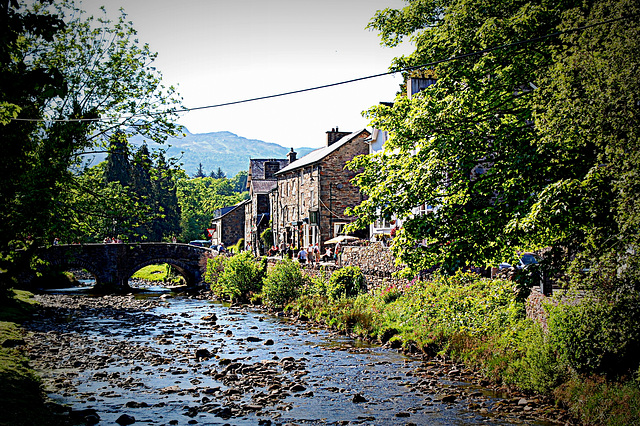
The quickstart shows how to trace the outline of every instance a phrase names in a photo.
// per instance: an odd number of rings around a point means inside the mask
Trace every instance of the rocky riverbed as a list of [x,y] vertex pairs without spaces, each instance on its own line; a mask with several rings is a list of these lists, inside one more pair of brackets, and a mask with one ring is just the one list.
[[551,405],[547,399],[496,393],[475,373],[442,359],[423,359],[405,356],[393,350],[365,344],[294,319],[276,317],[242,307],[230,307],[208,301],[167,295],[148,297],[130,295],[95,297],[57,294],[36,296],[44,307],[25,327],[31,332],[27,339],[27,351],[35,368],[40,371],[52,399],[69,407],[65,415],[86,424],[254,424],[553,424],[570,422],[567,414]]

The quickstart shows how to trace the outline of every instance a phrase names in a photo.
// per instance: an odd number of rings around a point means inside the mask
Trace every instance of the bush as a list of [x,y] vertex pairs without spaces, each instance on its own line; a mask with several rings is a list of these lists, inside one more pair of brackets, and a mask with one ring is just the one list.
[[348,266],[340,269],[334,272],[328,282],[326,291],[329,298],[335,300],[345,297],[355,297],[362,293],[366,292],[367,288],[365,278],[359,267]]
[[219,296],[227,297],[235,301],[248,301],[252,293],[260,291],[262,283],[262,271],[259,263],[255,261],[251,252],[246,251],[233,256],[224,261],[224,268],[218,277],[217,288],[220,293]]
[[298,296],[302,287],[304,282],[299,263],[293,261],[289,259],[284,259],[275,265],[263,280],[263,299],[267,305],[282,307],[290,300]]
[[219,278],[224,270],[225,263],[226,257],[218,255],[212,258],[207,258],[206,271],[204,277],[204,281],[210,285],[210,289],[216,296],[220,297],[224,297],[224,290],[219,284]]
[[260,239],[264,246],[265,250],[266,251],[270,250],[269,249],[273,244],[273,233],[271,227],[270,227],[266,229],[260,234]]
[[549,338],[558,355],[559,361],[572,370],[582,374],[604,374],[610,377],[615,377],[631,374],[637,370],[640,364],[640,330],[637,325],[640,320],[640,307],[637,295],[626,295],[610,301],[593,298],[585,298],[569,303],[563,303],[550,308],[549,323]]

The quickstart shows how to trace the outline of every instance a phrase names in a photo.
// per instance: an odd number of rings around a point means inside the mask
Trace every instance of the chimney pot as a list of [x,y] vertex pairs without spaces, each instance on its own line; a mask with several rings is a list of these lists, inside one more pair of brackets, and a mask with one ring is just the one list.
[[293,150],[293,146],[288,154],[287,153],[288,163],[290,164],[295,161],[296,161],[297,154],[298,153]]
[[351,133],[349,132],[340,132],[338,127],[336,125],[336,127],[331,129],[331,130],[326,132],[327,134],[327,146],[330,146],[339,140],[343,137]]

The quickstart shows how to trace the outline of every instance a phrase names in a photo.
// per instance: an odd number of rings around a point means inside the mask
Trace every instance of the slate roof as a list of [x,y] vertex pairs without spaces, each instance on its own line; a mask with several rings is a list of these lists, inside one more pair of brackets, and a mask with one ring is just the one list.
[[369,133],[366,129],[361,129],[343,137],[334,143],[332,145],[317,149],[311,152],[298,160],[279,170],[276,174],[278,176],[291,171],[314,164],[322,160],[332,153],[364,132]]
[[252,180],[256,180],[265,179],[265,168],[264,166],[265,162],[278,162],[281,169],[288,165],[288,159],[250,159],[250,171],[252,178]]
[[259,180],[255,181],[255,179],[252,183],[254,193],[260,194],[264,194],[269,192],[274,189],[277,185],[277,181],[275,180]]
[[223,207],[216,210],[215,209],[213,220],[216,220],[221,218],[232,211],[239,207],[243,206],[244,205],[251,201],[249,200],[244,200],[232,206]]

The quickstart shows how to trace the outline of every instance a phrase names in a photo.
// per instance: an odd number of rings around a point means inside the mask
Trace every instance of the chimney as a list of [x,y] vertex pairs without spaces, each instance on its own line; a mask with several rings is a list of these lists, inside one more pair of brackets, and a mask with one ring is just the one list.
[[339,140],[343,137],[350,134],[350,132],[340,132],[337,126],[336,128],[332,128],[331,131],[327,131],[327,146],[330,146]]
[[287,154],[288,161],[288,164],[290,164],[296,161],[297,153],[291,147],[291,151]]

